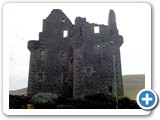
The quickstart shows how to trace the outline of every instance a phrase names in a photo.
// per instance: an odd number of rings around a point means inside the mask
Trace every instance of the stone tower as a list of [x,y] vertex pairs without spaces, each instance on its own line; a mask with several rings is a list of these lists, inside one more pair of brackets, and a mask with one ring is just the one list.
[[74,25],[60,9],[54,9],[47,18],[43,20],[43,31],[39,33],[39,41],[31,40],[28,43],[28,48],[31,52],[30,59],[29,77],[28,84],[28,88],[27,95],[32,96],[40,92],[49,92],[59,95],[57,96],[76,97],[80,97],[84,95],[99,93],[110,93],[116,95],[123,95],[123,87],[121,67],[120,48],[123,42],[123,36],[119,35],[118,30],[116,24],[116,19],[114,11],[110,9],[108,21],[108,25],[100,25],[93,23],[87,22],[85,18],[77,17]]

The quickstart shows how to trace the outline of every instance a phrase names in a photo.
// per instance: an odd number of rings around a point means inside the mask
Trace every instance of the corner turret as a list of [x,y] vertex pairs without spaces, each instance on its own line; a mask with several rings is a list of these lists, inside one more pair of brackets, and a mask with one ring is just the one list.
[[39,41],[31,40],[29,41],[28,42],[28,49],[32,52],[36,50],[37,48],[38,50],[39,45]]

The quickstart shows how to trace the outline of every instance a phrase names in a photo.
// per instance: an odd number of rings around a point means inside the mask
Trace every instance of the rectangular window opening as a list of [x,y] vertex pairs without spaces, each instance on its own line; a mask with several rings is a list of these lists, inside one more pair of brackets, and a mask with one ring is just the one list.
[[73,63],[73,59],[72,58],[70,62],[71,62],[72,65]]
[[68,30],[64,30],[63,33],[63,38],[69,37],[68,36]]
[[40,59],[45,60],[46,52],[47,51],[41,50],[40,53]]
[[62,18],[62,23],[66,22],[65,21],[65,18]]
[[100,33],[99,26],[94,26],[94,33]]
[[38,81],[41,82],[43,81],[43,74],[42,73],[38,73]]
[[86,68],[87,73],[90,73],[91,72],[91,68]]
[[83,28],[82,26],[80,29],[80,36],[82,36]]

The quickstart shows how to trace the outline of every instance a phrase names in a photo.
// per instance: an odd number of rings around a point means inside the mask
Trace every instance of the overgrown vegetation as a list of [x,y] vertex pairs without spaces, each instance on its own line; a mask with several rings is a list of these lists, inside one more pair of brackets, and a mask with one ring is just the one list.
[[[61,97],[57,97],[57,95],[49,93],[39,93],[30,98],[23,96],[16,96],[10,95],[9,103],[10,109],[26,109],[26,105],[29,103],[33,104],[35,110],[36,109],[116,109],[117,107],[117,102],[114,96],[107,94],[108,95],[102,94],[86,95],[82,98],[77,99]],[[123,96],[119,97],[118,98],[118,109],[140,109],[136,102],[137,101],[132,100],[127,97]]]
[[27,104],[30,103],[31,103],[30,100],[30,98],[25,96],[9,95],[9,109],[26,109],[27,108]]

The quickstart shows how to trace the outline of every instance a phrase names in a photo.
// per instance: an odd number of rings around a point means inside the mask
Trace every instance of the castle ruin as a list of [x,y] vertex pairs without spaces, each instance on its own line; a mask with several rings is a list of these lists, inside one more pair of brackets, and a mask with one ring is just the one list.
[[68,17],[59,9],[54,9],[47,18],[43,20],[43,30],[39,34],[39,40],[30,40],[28,43],[28,48],[30,52],[30,63],[28,85],[27,95],[32,96],[40,92],[49,92],[55,94],[59,96],[74,97],[80,97],[84,95],[99,93],[110,93],[117,96],[123,95],[123,87],[121,65],[120,51],[120,47],[123,43],[123,37],[119,33],[116,24],[116,20],[114,11],[110,9],[108,21],[108,25],[101,25],[87,22],[85,18],[77,17],[75,20],[75,24],[72,24]]

